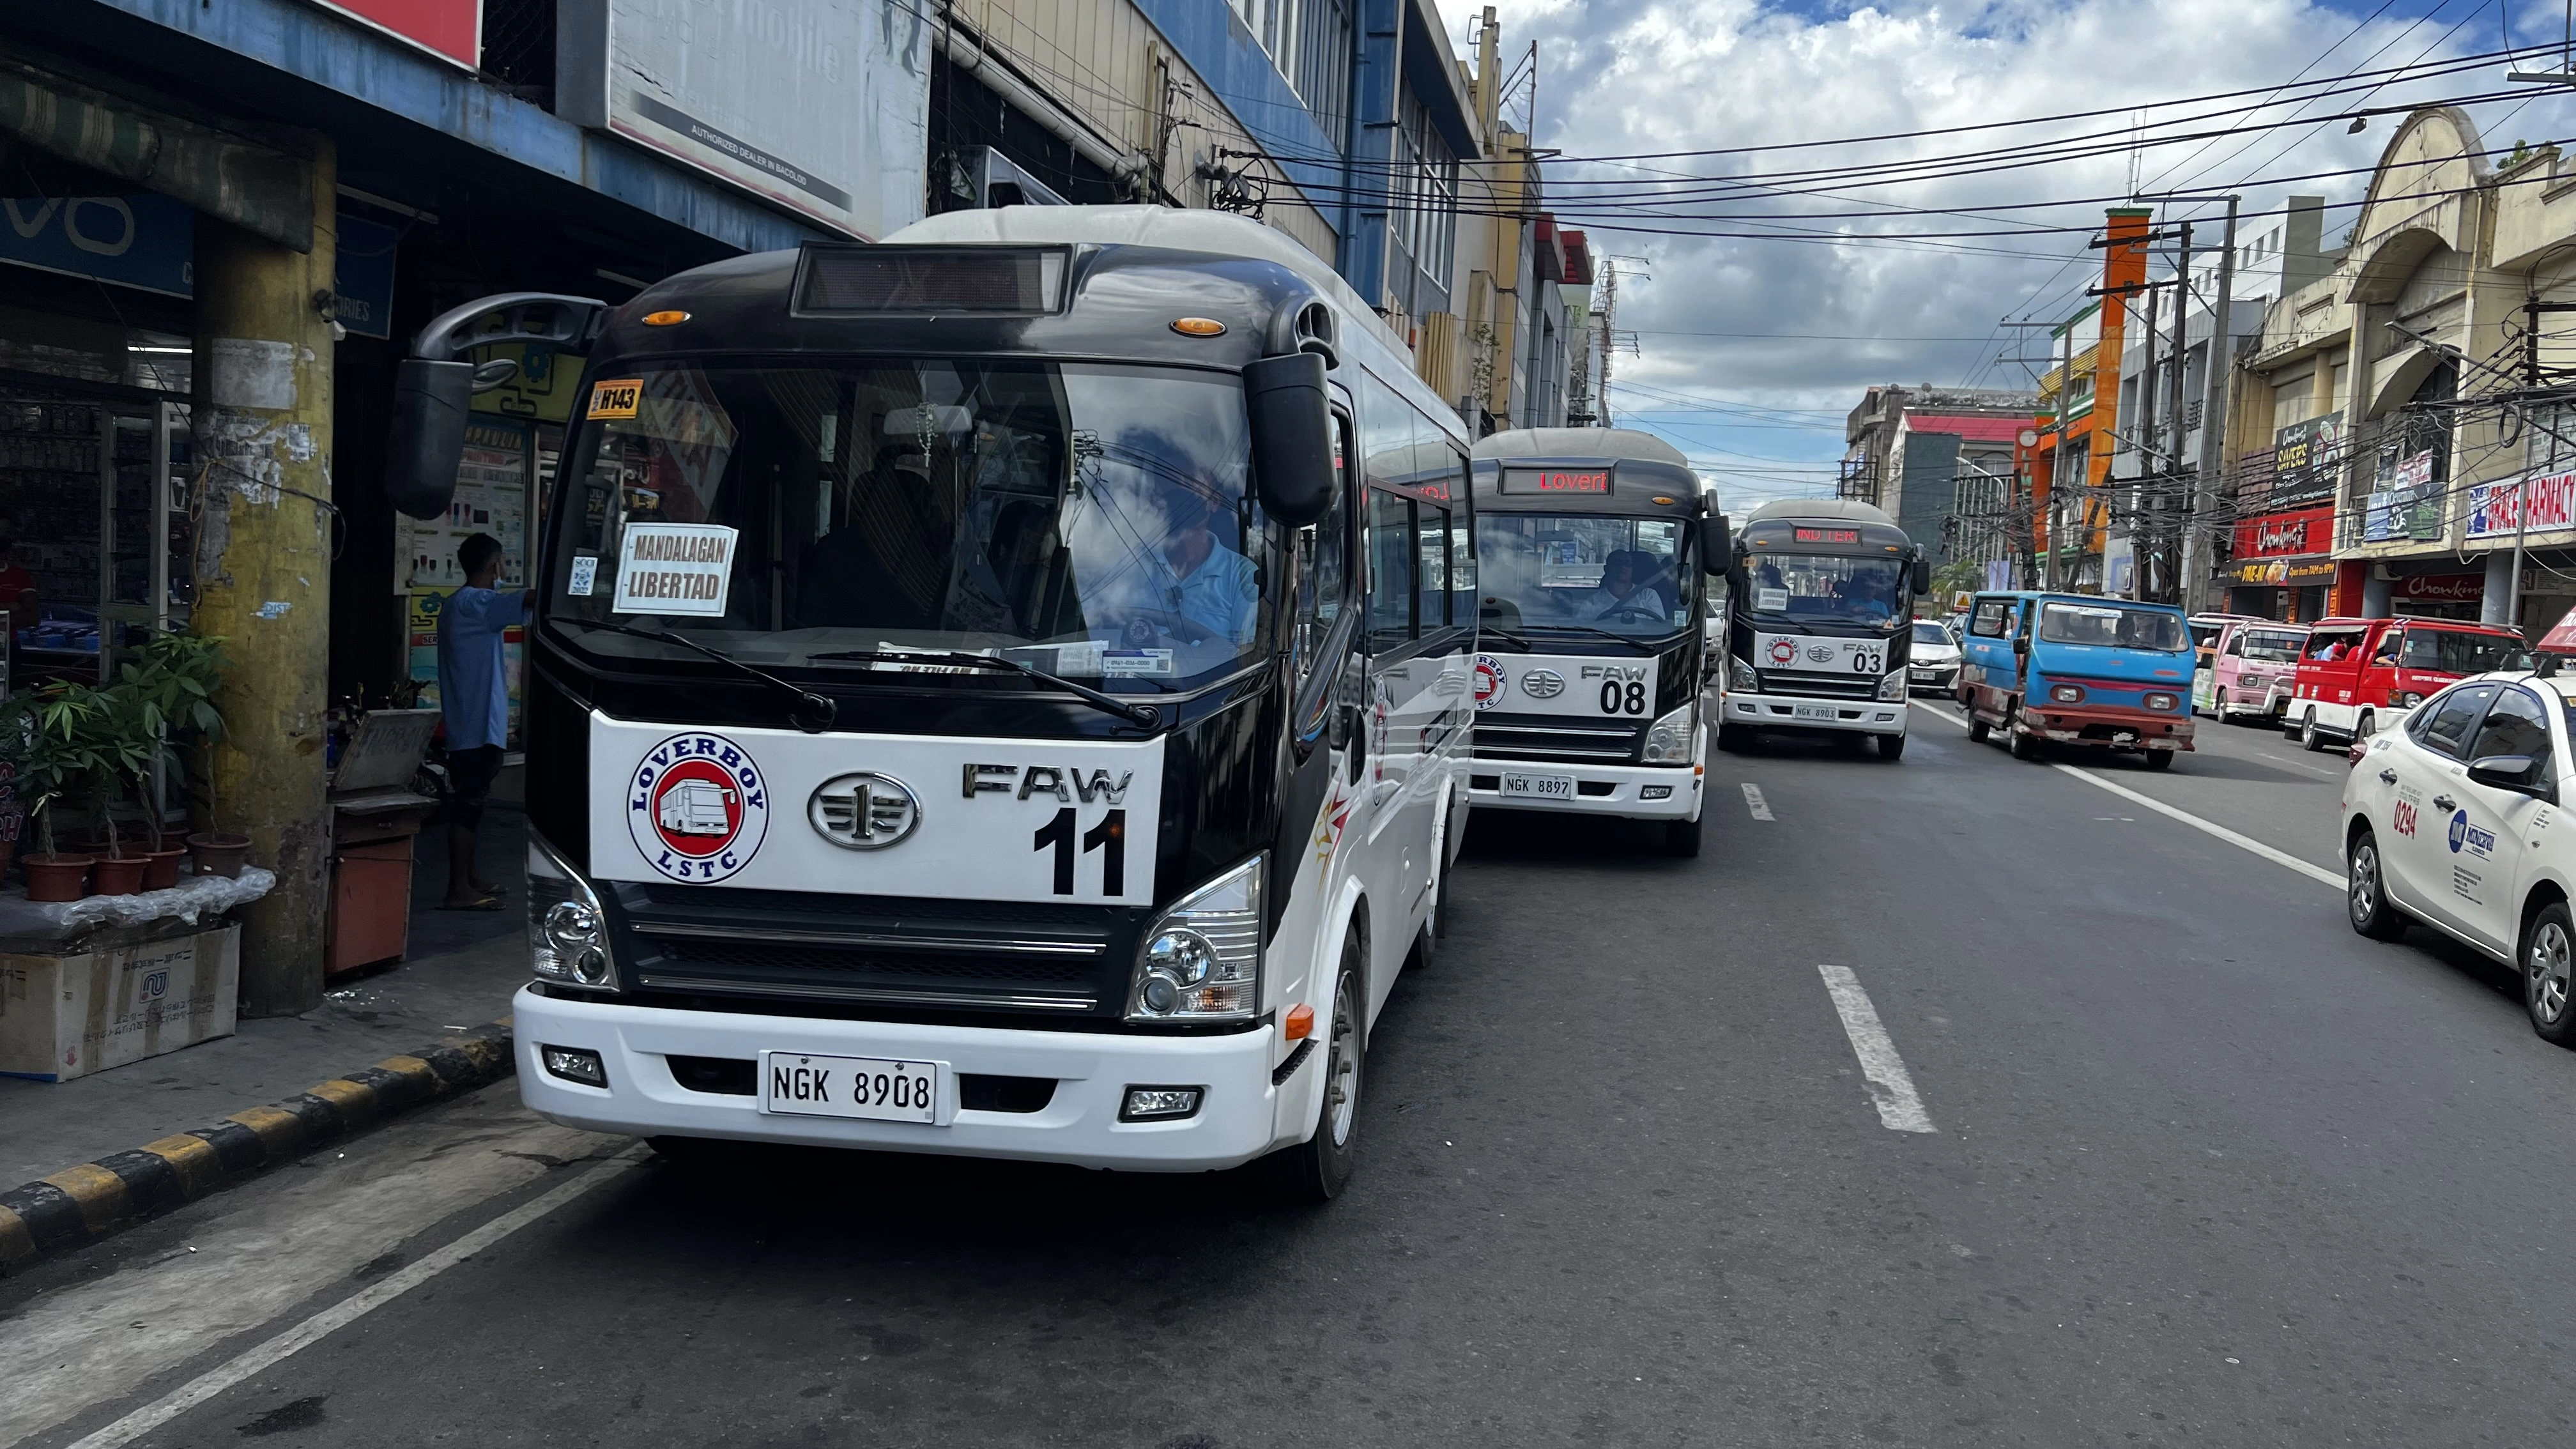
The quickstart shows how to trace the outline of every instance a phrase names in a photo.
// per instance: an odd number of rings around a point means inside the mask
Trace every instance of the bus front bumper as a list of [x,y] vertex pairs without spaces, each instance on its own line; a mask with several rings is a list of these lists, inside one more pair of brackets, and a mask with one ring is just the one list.
[[[638,1136],[668,1135],[1026,1160],[1141,1171],[1197,1171],[1233,1168],[1277,1146],[1276,1027],[1267,1024],[1232,1034],[1187,1037],[947,1026],[674,1009],[545,995],[523,987],[512,1006],[522,1101],[547,1119],[580,1129]],[[894,1122],[762,1111],[756,1076],[764,1052],[937,1063],[939,1079],[934,1123]],[[967,1110],[959,1105],[958,1078],[971,1075],[1053,1081],[1053,1092],[1036,1111]],[[1195,1086],[1204,1089],[1199,1109],[1187,1118],[1122,1123],[1120,1113],[1129,1086]],[[751,1094],[695,1089],[675,1075],[674,1056],[751,1065]],[[547,1070],[542,1050],[549,1045],[597,1052],[608,1080],[604,1088],[564,1079]],[[1322,1070],[1310,1051],[1298,1074]]]
[[[1608,765],[1543,761],[1477,759],[1468,778],[1470,803],[1476,809],[1526,810],[1551,814],[1572,813],[1659,820],[1688,820],[1699,813],[1705,767]],[[1504,773],[1540,777],[1572,777],[1577,792],[1570,798],[1545,798],[1501,793]]]
[[2157,751],[2193,751],[2194,722],[2190,714],[2164,714],[2131,709],[2051,705],[2025,708],[2016,718],[2015,730],[2053,743]]
[[1721,695],[1719,722],[1730,726],[1765,730],[1858,732],[1877,735],[1906,733],[1910,705],[1897,701],[1826,699],[1798,696],[1770,696],[1732,692]]

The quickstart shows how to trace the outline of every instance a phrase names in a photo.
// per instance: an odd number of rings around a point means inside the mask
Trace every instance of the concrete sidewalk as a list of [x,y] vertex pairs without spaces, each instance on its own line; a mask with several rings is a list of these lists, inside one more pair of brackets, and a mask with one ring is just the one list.
[[523,868],[527,822],[520,806],[496,799],[487,814],[481,845],[483,871],[509,888],[500,913],[439,911],[446,875],[443,827],[424,832],[414,878],[409,960],[335,979],[320,1007],[297,1017],[242,1021],[236,1035],[60,1084],[0,1077],[0,1190],[302,1092],[320,1082],[507,1014],[510,996],[526,978]]

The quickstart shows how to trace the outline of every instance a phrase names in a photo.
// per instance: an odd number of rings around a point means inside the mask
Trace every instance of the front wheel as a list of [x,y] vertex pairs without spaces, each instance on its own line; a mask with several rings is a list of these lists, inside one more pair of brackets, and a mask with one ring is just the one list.
[[2326,743],[2319,728],[2315,711],[2312,707],[2304,714],[2298,738],[2299,742],[2304,749],[2311,752],[2320,752],[2325,749]]
[[2009,716],[2005,727],[2009,733],[2009,748],[2013,759],[2029,762],[2041,759],[2043,744],[2036,736],[2022,732],[2014,727],[2015,721]]
[[1290,1203],[1322,1204],[1338,1196],[1352,1175],[1364,1060],[1361,989],[1363,951],[1356,931],[1347,937],[1335,986],[1329,1037],[1322,1045],[1324,1093],[1315,1127],[1307,1141],[1271,1154],[1263,1163],[1275,1192]]
[[2535,1031],[2543,1039],[2561,1047],[2576,1049],[2576,1009],[2571,1009],[2571,976],[2576,976],[2576,921],[2565,902],[2553,902],[2536,913],[2527,927],[2521,955],[2524,967],[2526,1008]]
[[2366,826],[2355,835],[2347,855],[2348,889],[2348,920],[2355,931],[2373,940],[2392,941],[2404,935],[2405,919],[2387,898],[2384,882],[2384,861],[2376,845],[2375,834]]
[[1669,821],[1664,826],[1662,849],[1664,854],[1679,858],[1696,858],[1701,854],[1703,831],[1703,818]]
[[1879,758],[1884,761],[1893,762],[1901,759],[1905,749],[1907,736],[1903,734],[1884,734],[1876,737],[1876,747]]

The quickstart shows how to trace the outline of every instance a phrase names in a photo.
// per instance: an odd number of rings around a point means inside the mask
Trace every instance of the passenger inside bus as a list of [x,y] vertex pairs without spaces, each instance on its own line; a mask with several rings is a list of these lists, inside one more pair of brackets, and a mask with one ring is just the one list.
[[1256,618],[1257,582],[1251,561],[1220,539],[1212,526],[1219,507],[1211,493],[1189,484],[1166,482],[1163,488],[1165,533],[1160,553],[1172,572],[1165,590],[1170,613],[1240,647],[1250,641]]

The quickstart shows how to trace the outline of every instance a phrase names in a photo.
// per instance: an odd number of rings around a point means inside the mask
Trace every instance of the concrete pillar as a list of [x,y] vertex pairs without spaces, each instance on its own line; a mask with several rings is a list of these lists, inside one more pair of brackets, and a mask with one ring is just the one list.
[[2393,617],[2394,580],[2379,578],[2376,565],[2364,564],[2362,617],[2375,619]]
[[226,722],[225,738],[211,751],[211,818],[197,825],[249,834],[254,862],[277,871],[277,889],[245,911],[241,956],[242,1012],[248,1016],[294,1015],[319,1004],[330,840],[325,751],[331,554],[334,337],[326,309],[332,295],[335,252],[335,152],[321,139],[314,163],[314,245],[304,254],[206,216],[196,222],[194,424],[204,489],[194,629],[223,639],[228,666],[216,703]]
[[2513,569],[2514,557],[2511,549],[2498,549],[2489,551],[2485,560],[2485,577],[2480,616],[2482,623],[2511,626],[2512,622],[2509,615],[2514,577]]

